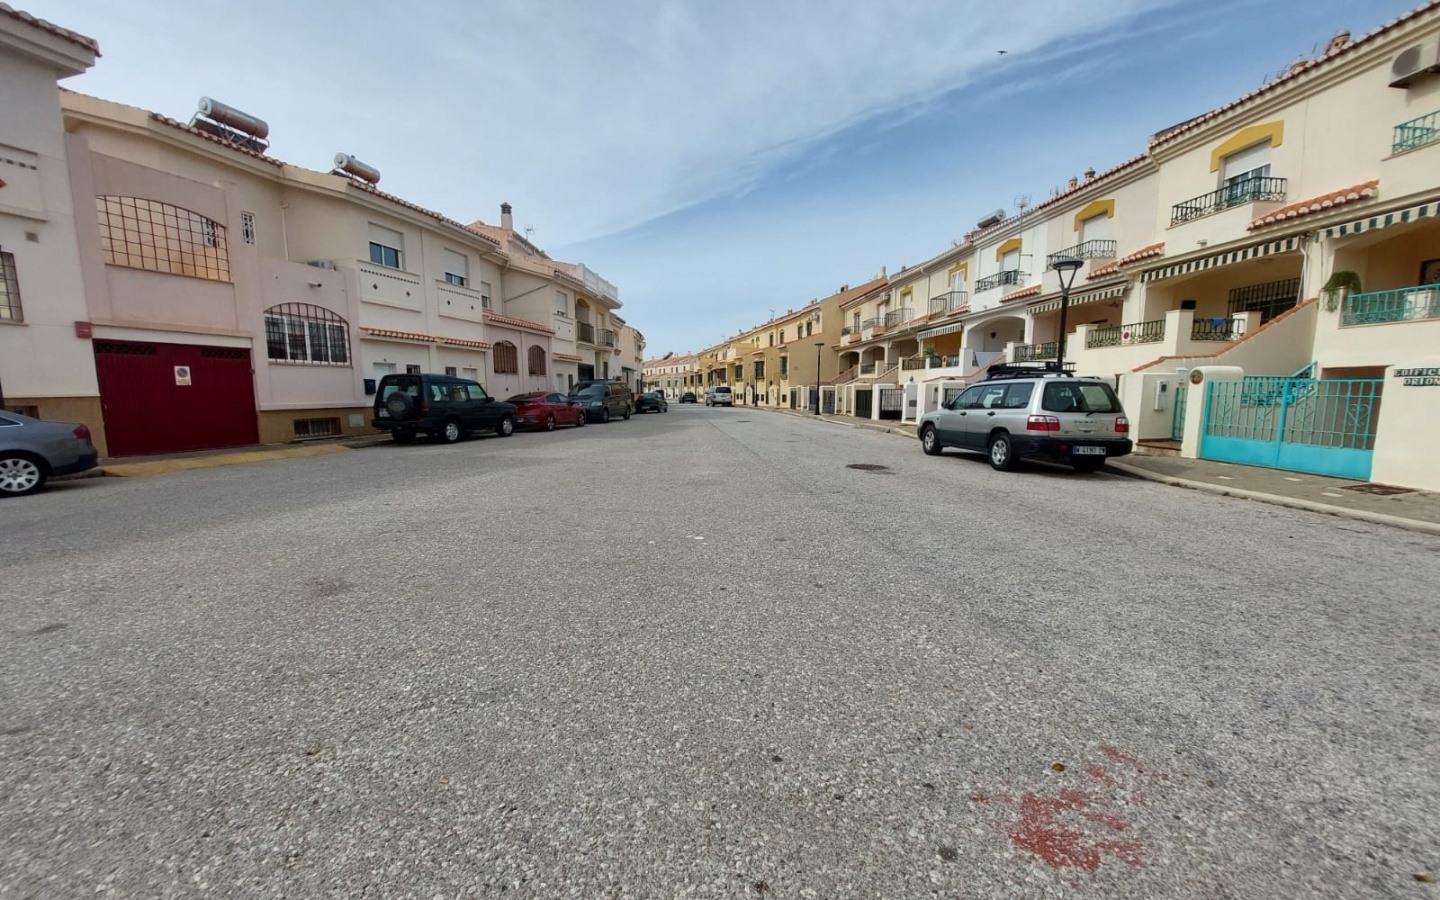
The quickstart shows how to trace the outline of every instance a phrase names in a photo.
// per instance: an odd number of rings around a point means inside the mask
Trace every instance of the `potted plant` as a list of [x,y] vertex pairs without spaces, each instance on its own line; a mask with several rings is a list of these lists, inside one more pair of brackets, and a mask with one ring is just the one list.
[[1322,288],[1322,292],[1326,298],[1326,311],[1334,311],[1340,306],[1348,295],[1361,292],[1361,283],[1359,275],[1355,271],[1344,270],[1333,272]]

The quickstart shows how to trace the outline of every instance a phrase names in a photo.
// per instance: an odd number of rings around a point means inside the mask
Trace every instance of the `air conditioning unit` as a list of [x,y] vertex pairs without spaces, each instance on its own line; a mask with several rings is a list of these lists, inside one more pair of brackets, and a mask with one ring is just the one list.
[[336,269],[333,260],[318,259],[320,260],[312,260],[307,262],[307,265],[318,268],[332,270]]
[[1232,335],[1237,338],[1245,335],[1247,319],[1244,315],[1236,315],[1231,318],[1230,322]]
[[1426,42],[1414,45],[1400,52],[1392,62],[1390,87],[1406,88],[1426,74],[1440,71],[1440,40],[1432,36]]

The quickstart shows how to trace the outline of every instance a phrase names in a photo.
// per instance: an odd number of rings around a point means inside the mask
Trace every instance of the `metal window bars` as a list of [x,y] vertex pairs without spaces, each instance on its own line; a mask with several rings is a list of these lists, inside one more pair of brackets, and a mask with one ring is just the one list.
[[1172,206],[1171,226],[1177,225],[1246,203],[1260,201],[1282,201],[1286,200],[1287,178],[1253,177],[1237,180],[1217,190]]

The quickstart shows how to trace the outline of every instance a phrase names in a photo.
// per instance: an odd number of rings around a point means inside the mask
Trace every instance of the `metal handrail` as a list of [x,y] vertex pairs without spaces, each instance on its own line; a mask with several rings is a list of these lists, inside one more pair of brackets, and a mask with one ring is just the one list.
[[1440,283],[1435,283],[1391,290],[1352,294],[1346,298],[1341,318],[1341,326],[1388,323],[1413,320],[1440,318]]
[[917,355],[906,358],[901,361],[901,368],[904,370],[915,370],[927,368],[927,359],[924,355]]
[[1108,347],[1140,343],[1150,343],[1159,342],[1164,339],[1165,319],[1161,319],[1135,323],[1095,328],[1087,331],[1086,348]]
[[1173,206],[1171,225],[1178,225],[1226,209],[1246,203],[1260,201],[1282,201],[1286,200],[1287,178],[1255,177],[1237,181],[1220,189]]
[[1227,317],[1197,317],[1192,321],[1191,339],[1197,341],[1208,341],[1229,342],[1234,340],[1237,336],[1234,327],[1234,319]]
[[587,343],[595,343],[594,326],[588,323],[580,322],[577,325],[577,339]]
[[1020,270],[1005,270],[978,280],[975,285],[976,293],[1004,285],[1016,285],[1023,284],[1025,273]]
[[1053,268],[1058,261],[1076,259],[1082,260],[1096,258],[1115,258],[1117,254],[1118,244],[1117,240],[1103,240],[1097,239],[1083,242],[1072,247],[1067,248],[1047,256],[1047,267]]
[[965,305],[968,300],[968,292],[961,290],[953,290],[935,296],[929,300],[928,312],[931,316],[941,312],[953,311]]
[[1057,359],[1059,341],[1052,341],[1033,344],[1016,346],[1016,362],[1025,362]]
[[1392,154],[1410,150],[1440,140],[1440,110],[1395,126],[1392,147]]
[[913,318],[914,311],[910,308],[902,308],[902,309],[886,312],[883,317],[883,327],[894,327],[908,321]]

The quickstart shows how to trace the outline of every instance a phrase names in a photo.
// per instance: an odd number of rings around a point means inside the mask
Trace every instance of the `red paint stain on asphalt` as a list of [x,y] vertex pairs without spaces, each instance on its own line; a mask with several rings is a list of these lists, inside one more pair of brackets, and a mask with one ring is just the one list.
[[1107,786],[1114,786],[1116,782],[1100,765],[1090,765],[1083,770],[1088,776],[1098,781]]
[[1116,762],[1122,763],[1132,767],[1138,772],[1144,773],[1145,769],[1138,759],[1132,755],[1123,752],[1111,745],[1102,745],[1101,750],[1107,757]]

